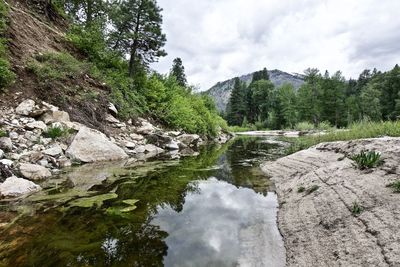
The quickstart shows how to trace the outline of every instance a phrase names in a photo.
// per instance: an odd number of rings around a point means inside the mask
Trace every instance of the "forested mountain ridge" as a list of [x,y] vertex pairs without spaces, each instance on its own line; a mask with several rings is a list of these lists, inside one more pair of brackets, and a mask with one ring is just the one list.
[[[217,108],[220,112],[225,112],[234,84],[236,78],[233,78],[222,82],[219,82],[205,92],[205,93],[213,98],[216,104]],[[300,74],[290,74],[286,72],[279,70],[275,69],[267,72],[269,72],[270,79],[276,88],[280,87],[286,83],[292,84],[295,89],[299,89],[304,82],[304,76]],[[253,76],[256,72],[246,74],[239,77],[239,79],[247,85],[251,83]]]

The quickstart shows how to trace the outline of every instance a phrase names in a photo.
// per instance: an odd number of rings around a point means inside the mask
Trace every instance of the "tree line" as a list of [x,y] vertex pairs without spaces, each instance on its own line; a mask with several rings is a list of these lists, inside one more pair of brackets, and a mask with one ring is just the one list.
[[345,127],[354,122],[367,119],[372,121],[389,120],[397,120],[400,116],[400,68],[397,64],[393,69],[387,72],[382,72],[375,70],[364,70],[357,79],[346,80],[339,70],[331,76],[327,70],[323,75],[318,69],[306,69],[304,79],[305,83],[297,90],[290,84],[286,84],[279,88],[275,88],[269,78],[267,70],[260,71],[255,73],[251,82],[248,86],[236,78],[226,111],[225,117],[230,125],[244,126],[255,125],[259,128],[281,129],[286,128],[294,128],[297,123],[304,122],[312,123],[316,127],[323,122],[338,127]]

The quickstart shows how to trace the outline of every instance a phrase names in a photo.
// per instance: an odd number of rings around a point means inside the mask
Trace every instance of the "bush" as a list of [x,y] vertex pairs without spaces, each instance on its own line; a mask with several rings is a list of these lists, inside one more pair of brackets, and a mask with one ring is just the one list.
[[326,131],[332,129],[332,128],[331,124],[327,121],[322,121],[324,122],[319,123],[317,127],[318,130],[324,130]]
[[61,127],[53,126],[54,127],[49,127],[43,134],[46,138],[50,138],[55,139],[68,136],[72,131],[71,129],[65,129]]
[[6,6],[3,1],[0,1],[0,92],[6,87],[12,83],[15,79],[15,75],[11,70],[9,61],[7,60],[7,56],[6,54],[7,48],[6,44],[7,40],[3,37],[3,35],[6,29],[7,25],[6,19],[8,10]]
[[6,131],[5,131],[1,129],[0,130],[0,137],[7,137],[8,136]]
[[382,163],[381,156],[382,155],[378,152],[372,151],[368,152],[362,151],[360,153],[355,155],[350,158],[355,161],[359,169],[364,170],[362,169],[372,168],[377,166]]
[[351,211],[354,216],[357,216],[362,213],[363,209],[364,210],[362,206],[361,206],[355,201],[354,201],[352,206]]
[[313,124],[308,122],[300,122],[296,124],[294,128],[296,130],[302,131],[306,131],[313,130],[315,128]]
[[297,191],[298,193],[302,193],[306,191],[304,190],[306,190],[304,186],[300,186]]

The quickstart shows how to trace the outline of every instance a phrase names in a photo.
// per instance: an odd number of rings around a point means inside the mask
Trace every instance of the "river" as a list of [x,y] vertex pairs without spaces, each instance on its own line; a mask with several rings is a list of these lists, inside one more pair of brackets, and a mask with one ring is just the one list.
[[2,212],[18,212],[18,220],[1,230],[0,255],[0,265],[11,266],[234,266],[272,266],[277,267],[285,265],[285,249],[276,221],[278,202],[271,183],[259,168],[259,163],[283,156],[284,150],[281,143],[274,141],[273,137],[251,137],[241,136],[223,146],[209,146],[202,149],[199,156],[175,160],[161,160],[145,163],[113,163],[82,166],[42,185],[46,190],[26,199],[17,205],[1,204]]

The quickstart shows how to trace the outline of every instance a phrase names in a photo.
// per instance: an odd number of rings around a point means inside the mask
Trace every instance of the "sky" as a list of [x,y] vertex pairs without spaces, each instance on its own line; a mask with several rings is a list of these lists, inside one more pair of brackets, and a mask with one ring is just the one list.
[[327,70],[332,73],[340,69],[347,78],[357,78],[360,72],[367,68],[385,71],[393,68],[396,63],[400,63],[400,0],[158,0],[158,4],[163,10],[163,30],[167,37],[165,49],[168,55],[152,65],[154,69],[162,73],[169,73],[174,57],[182,58],[189,84],[197,86],[201,90],[206,90],[217,82],[262,69],[278,69],[291,73],[302,73],[309,67],[318,68],[323,72]]

